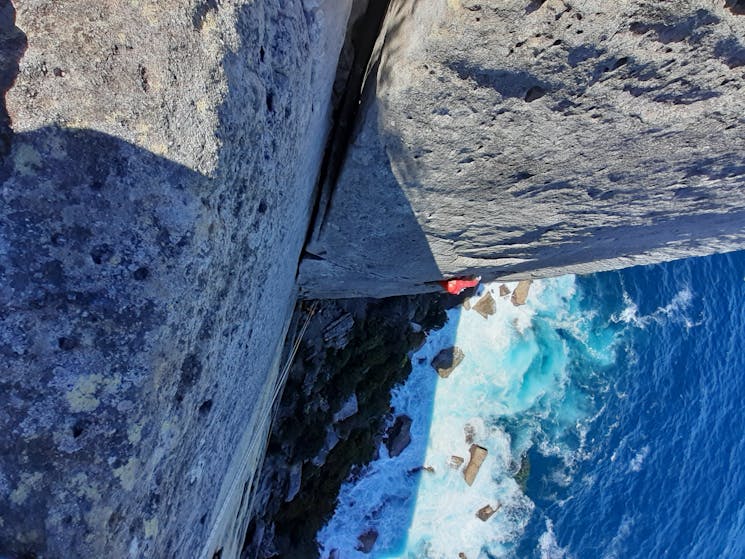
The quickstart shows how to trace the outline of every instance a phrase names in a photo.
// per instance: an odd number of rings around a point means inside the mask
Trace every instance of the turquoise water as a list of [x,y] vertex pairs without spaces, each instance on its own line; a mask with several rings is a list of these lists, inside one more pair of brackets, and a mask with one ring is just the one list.
[[[407,383],[393,394],[394,413],[412,417],[412,444],[399,456],[391,459],[382,445],[379,458],[343,486],[335,516],[317,536],[324,559],[335,548],[340,558],[438,558],[555,557],[745,557],[745,446],[742,427],[745,386],[743,380],[745,256],[740,253],[578,278],[568,277],[534,282],[526,305],[517,307],[499,293],[498,285],[486,285],[469,303],[474,304],[489,290],[497,302],[497,312],[486,319],[473,310],[453,309],[446,327],[430,335],[424,347],[411,358],[415,367]],[[466,485],[461,468],[450,466],[451,456],[468,458],[467,430],[473,441],[489,451],[473,486]],[[464,351],[465,359],[447,379],[439,378],[429,363],[441,349],[456,345]],[[358,550],[358,536],[373,528],[379,535],[369,555]],[[474,513],[487,504],[500,510],[485,522]],[[525,485],[516,482],[516,473],[527,460],[531,469]]]

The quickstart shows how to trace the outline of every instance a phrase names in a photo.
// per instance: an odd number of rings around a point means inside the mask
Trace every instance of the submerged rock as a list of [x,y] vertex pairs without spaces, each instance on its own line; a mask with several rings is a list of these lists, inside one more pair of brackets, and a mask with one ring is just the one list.
[[401,415],[395,418],[394,424],[387,430],[385,443],[389,453],[389,456],[394,457],[398,456],[411,442],[410,428],[413,420],[407,415]]
[[465,355],[461,349],[456,346],[439,351],[431,363],[432,367],[436,370],[438,375],[442,378],[447,378],[453,371],[463,360]]
[[448,461],[448,466],[451,468],[456,470],[460,468],[464,462],[465,461],[463,457],[455,455],[452,455]]
[[469,486],[473,484],[482,464],[488,455],[488,450],[485,448],[475,444],[472,444],[469,450],[470,454],[470,460],[464,471],[464,477],[466,482]]
[[377,540],[379,533],[374,529],[369,529],[358,537],[359,544],[356,549],[364,553],[370,553],[372,550]]

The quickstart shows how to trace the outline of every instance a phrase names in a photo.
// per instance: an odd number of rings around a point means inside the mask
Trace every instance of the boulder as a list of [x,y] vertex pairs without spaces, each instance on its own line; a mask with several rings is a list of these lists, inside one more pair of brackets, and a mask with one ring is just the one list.
[[412,423],[412,419],[406,415],[400,415],[396,417],[393,425],[387,430],[385,442],[390,457],[397,457],[411,442],[410,428]]
[[444,349],[439,352],[431,362],[432,367],[436,370],[438,375],[442,378],[447,378],[453,371],[463,360],[465,355],[461,349],[456,346]]
[[476,512],[476,516],[481,520],[485,522],[490,518],[501,508],[501,504],[497,504],[496,508],[492,507],[491,505],[487,505],[483,507]]
[[469,462],[464,471],[464,477],[466,482],[469,486],[473,484],[482,464],[488,455],[488,450],[485,448],[474,444],[469,448],[470,458]]
[[511,302],[516,306],[524,305],[526,302],[532,282],[531,280],[521,280],[518,284],[513,293],[511,298]]
[[496,312],[496,302],[490,292],[487,291],[485,295],[473,306],[473,310],[479,313],[483,318],[487,318],[492,315]]
[[499,287],[499,293],[500,297],[505,297],[510,294],[510,289],[505,284],[501,284]]
[[379,533],[374,529],[369,529],[359,536],[358,539],[359,544],[356,548],[357,550],[367,554],[371,552],[377,540]]

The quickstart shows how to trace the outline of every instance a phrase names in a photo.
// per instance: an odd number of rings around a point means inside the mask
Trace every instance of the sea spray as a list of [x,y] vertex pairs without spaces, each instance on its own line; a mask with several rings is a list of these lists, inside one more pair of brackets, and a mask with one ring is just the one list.
[[[396,414],[405,414],[412,418],[412,442],[398,457],[390,458],[382,445],[379,458],[343,486],[335,515],[317,535],[323,559],[335,550],[339,559],[404,557],[441,559],[464,555],[470,559],[510,556],[533,512],[534,504],[516,478],[525,467],[529,450],[556,458],[560,466],[552,474],[554,482],[570,483],[575,463],[587,455],[585,444],[587,427],[601,407],[592,394],[607,389],[607,373],[615,358],[617,335],[623,326],[583,309],[574,276],[533,282],[526,306],[514,306],[508,294],[500,295],[499,284],[487,285],[465,305],[471,309],[488,292],[496,302],[495,314],[485,317],[473,310],[452,309],[445,327],[429,336],[425,345],[412,357],[413,371],[405,385],[395,390],[391,401]],[[430,363],[442,349],[457,346],[466,354],[461,364],[446,378],[439,378]],[[465,484],[463,471],[472,443],[488,449],[488,454],[472,486]],[[370,553],[363,552],[359,535],[377,534]],[[486,506],[498,511],[484,521],[475,514]],[[462,458],[464,463],[454,468],[454,457]]]

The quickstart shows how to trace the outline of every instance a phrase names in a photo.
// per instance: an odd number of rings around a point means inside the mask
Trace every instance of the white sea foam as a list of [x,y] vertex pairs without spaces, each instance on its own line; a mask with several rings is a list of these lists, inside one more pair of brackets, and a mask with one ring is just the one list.
[[[571,305],[576,289],[573,276],[534,282],[526,305],[515,307],[508,297],[499,297],[499,285],[487,285],[470,301],[473,306],[487,290],[496,299],[496,313],[486,319],[474,311],[451,311],[447,326],[430,334],[424,346],[412,358],[413,370],[407,383],[393,392],[392,404],[397,414],[404,413],[412,418],[412,442],[398,457],[390,458],[382,445],[379,459],[367,467],[361,476],[343,485],[335,515],[317,535],[324,559],[335,549],[340,559],[429,558],[456,558],[460,552],[470,559],[509,556],[529,521],[534,506],[514,478],[524,452],[536,442],[540,453],[559,457],[567,467],[555,472],[559,486],[571,482],[571,463],[586,457],[587,423],[595,414],[587,400],[571,383],[570,350],[560,329],[586,345],[586,352],[607,359],[609,338],[589,334],[591,317],[585,316]],[[449,466],[453,455],[468,459],[471,442],[487,448],[489,453],[471,487],[464,482],[463,469]],[[463,361],[447,379],[440,379],[429,364],[439,351],[455,344],[466,353]],[[556,543],[551,524],[539,543],[543,558],[569,557]],[[358,551],[359,536],[372,528],[379,534],[371,553]],[[479,520],[475,512],[487,505],[500,509],[486,521]],[[574,445],[563,443],[564,432],[573,432]],[[521,430],[507,430],[505,422],[517,422]],[[471,439],[466,441],[465,429],[468,424]],[[429,466],[433,471],[421,471],[421,466]]]
[[539,547],[541,559],[570,559],[571,557],[567,552],[558,545],[553,529],[553,525],[550,520],[546,520],[546,531],[539,537]]
[[619,313],[611,316],[611,320],[615,322],[620,322],[633,325],[639,328],[644,329],[652,323],[662,324],[672,321],[678,321],[683,324],[688,328],[694,327],[700,324],[701,320],[694,322],[688,317],[686,313],[691,306],[693,299],[693,293],[689,287],[685,286],[679,290],[669,303],[663,306],[659,307],[653,312],[647,315],[640,316],[638,307],[624,290],[623,297],[625,308]]

